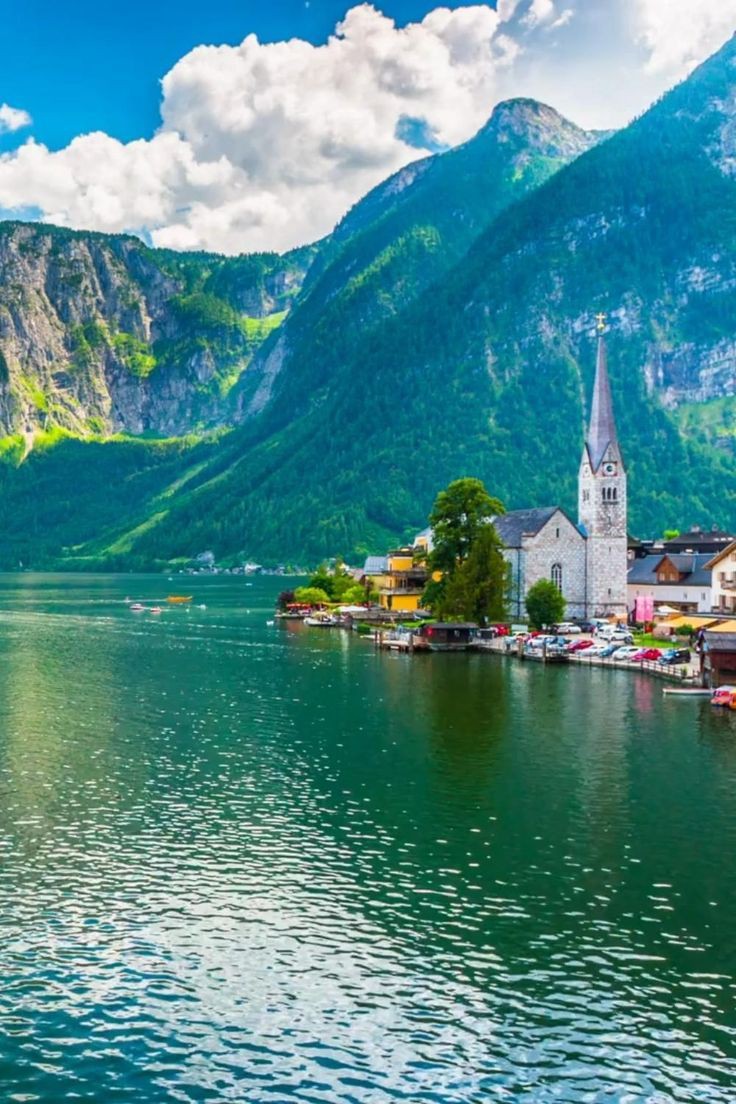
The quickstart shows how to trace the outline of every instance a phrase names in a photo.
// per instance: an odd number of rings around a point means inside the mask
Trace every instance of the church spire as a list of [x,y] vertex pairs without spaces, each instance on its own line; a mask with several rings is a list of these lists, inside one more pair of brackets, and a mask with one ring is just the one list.
[[598,339],[597,362],[590,421],[586,441],[587,449],[592,470],[597,471],[610,444],[617,444],[617,437],[607,365],[607,354],[603,327],[600,320],[598,326],[599,335]]

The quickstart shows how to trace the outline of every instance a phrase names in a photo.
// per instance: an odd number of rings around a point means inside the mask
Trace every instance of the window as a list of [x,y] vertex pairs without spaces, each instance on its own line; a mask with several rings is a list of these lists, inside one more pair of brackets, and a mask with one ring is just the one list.
[[584,502],[588,502],[589,500],[589,492],[588,490],[584,490],[582,496],[582,498]]
[[560,535],[560,531],[559,527],[557,528],[556,529],[556,538],[559,539]]
[[608,487],[604,486],[602,492],[603,502],[617,502],[617,487]]
[[553,563],[551,570],[551,580],[558,590],[562,592],[562,565],[559,563]]

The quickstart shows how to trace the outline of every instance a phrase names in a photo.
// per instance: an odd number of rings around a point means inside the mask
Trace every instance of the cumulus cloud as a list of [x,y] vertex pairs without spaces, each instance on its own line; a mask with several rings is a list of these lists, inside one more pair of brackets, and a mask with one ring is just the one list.
[[710,53],[716,50],[736,30],[736,0],[636,0],[638,31],[640,39],[649,52],[647,66],[651,72],[665,71],[681,77]]
[[29,113],[25,110],[13,107],[3,102],[0,106],[0,134],[11,133],[31,125],[32,119]]
[[[366,191],[413,159],[468,139],[486,120],[497,100],[512,95],[534,95],[551,103],[585,125],[609,126],[620,123],[664,89],[651,72],[675,72],[701,58],[726,37],[736,9],[734,0],[632,0],[625,17],[619,0],[499,0],[495,8],[482,3],[453,10],[437,7],[418,22],[401,27],[367,3],[353,7],[322,46],[295,39],[265,45],[249,34],[238,46],[199,46],[179,60],[162,80],[161,125],[152,138],[123,143],[101,132],[77,136],[67,147],[53,152],[32,138],[0,157],[0,210],[39,210],[47,221],[81,228],[142,233],[158,245],[184,249],[202,248],[228,252],[287,248],[323,236]],[[25,111],[0,106],[0,133],[16,130],[32,122]],[[634,54],[641,80],[620,81],[623,48]],[[674,29],[676,9],[689,18],[690,33]]]
[[184,56],[162,80],[162,126],[152,139],[123,144],[102,133],[83,135],[55,153],[31,140],[0,159],[0,206],[35,205],[53,222],[111,231],[146,229],[155,243],[178,248],[210,248],[231,252],[243,249],[285,248],[328,232],[349,206],[384,177],[427,151],[417,139],[424,132],[428,149],[453,145],[470,136],[485,120],[493,105],[498,73],[514,63],[516,44],[501,32],[500,16],[488,5],[433,10],[421,21],[402,28],[367,4],[351,9],[324,46],[293,40],[263,45],[251,34],[238,46],[201,46]]

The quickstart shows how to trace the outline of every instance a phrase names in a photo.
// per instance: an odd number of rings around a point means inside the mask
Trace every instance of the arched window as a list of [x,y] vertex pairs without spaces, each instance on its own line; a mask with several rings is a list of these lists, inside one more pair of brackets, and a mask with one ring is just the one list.
[[551,570],[551,580],[558,590],[562,592],[562,565],[559,563],[553,563]]

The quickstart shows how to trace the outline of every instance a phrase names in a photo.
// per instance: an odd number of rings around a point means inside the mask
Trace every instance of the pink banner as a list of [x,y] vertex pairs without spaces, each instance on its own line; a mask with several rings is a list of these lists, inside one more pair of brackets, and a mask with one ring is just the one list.
[[652,622],[654,613],[654,600],[652,596],[646,596],[635,598],[634,619],[636,623]]

